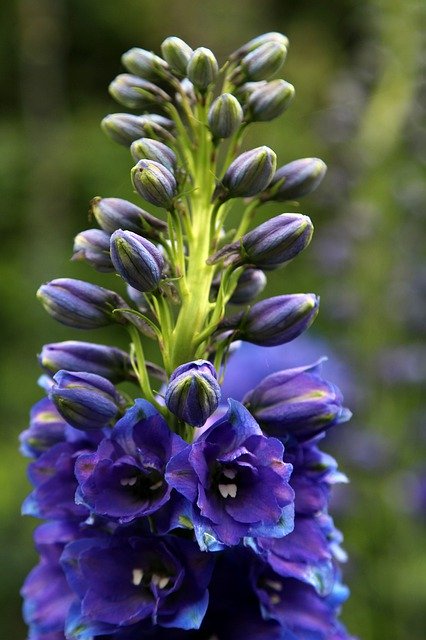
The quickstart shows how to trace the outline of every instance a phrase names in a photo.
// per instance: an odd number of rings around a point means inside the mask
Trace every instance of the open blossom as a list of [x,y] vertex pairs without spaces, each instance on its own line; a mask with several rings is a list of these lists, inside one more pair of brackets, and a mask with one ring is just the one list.
[[84,538],[68,545],[63,553],[61,561],[69,581],[81,599],[81,615],[90,621],[125,627],[148,619],[161,626],[187,629],[198,628],[206,611],[208,600],[207,586],[209,582],[213,565],[213,558],[199,551],[191,541],[165,535],[160,538],[142,536],[132,529],[124,529],[109,537]]
[[164,477],[166,465],[172,455],[176,454],[185,447],[185,442],[176,434],[171,431],[164,419],[153,406],[143,400],[138,400],[117,423],[110,438],[103,439],[95,453],[83,453],[77,458],[75,472],[79,483],[78,502],[87,505],[95,514],[117,518],[122,522],[128,522],[140,517],[150,515],[167,502],[171,490]]
[[220,541],[227,545],[234,545],[245,536],[267,535],[280,536],[292,529],[292,504],[294,495],[288,483],[292,467],[282,461],[284,447],[277,439],[265,437],[249,412],[239,402],[229,401],[229,409],[226,415],[207,430],[192,444],[172,458],[168,464],[166,477],[170,485],[197,507],[201,516],[210,526]]

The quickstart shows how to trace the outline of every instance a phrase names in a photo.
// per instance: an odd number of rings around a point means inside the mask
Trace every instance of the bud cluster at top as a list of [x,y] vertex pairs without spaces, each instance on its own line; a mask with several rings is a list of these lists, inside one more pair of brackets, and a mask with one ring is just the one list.
[[[341,584],[336,560],[339,535],[327,513],[328,486],[339,479],[332,459],[322,458],[315,439],[329,427],[349,419],[339,391],[321,378],[318,365],[281,372],[244,396],[222,403],[221,383],[225,367],[237,340],[269,348],[291,341],[310,327],[319,311],[319,297],[312,293],[287,293],[259,300],[270,271],[286,267],[310,245],[314,227],[308,215],[285,211],[280,203],[291,201],[293,207],[321,183],[327,168],[319,158],[285,159],[283,165],[269,146],[246,148],[243,139],[252,126],[282,116],[294,99],[294,86],[278,77],[287,55],[288,38],[274,31],[252,39],[220,63],[208,47],[193,48],[178,37],[170,36],[161,44],[161,55],[136,47],[122,55],[123,71],[110,83],[110,95],[128,111],[106,115],[101,126],[110,139],[128,148],[135,203],[110,194],[92,198],[88,217],[93,226],[75,237],[72,259],[84,262],[102,274],[116,274],[117,290],[71,278],[58,278],[41,286],[37,295],[49,315],[73,329],[94,329],[113,324],[129,337],[129,350],[74,339],[44,346],[39,357],[44,374],[40,381],[48,396],[33,409],[30,428],[22,435],[22,451],[35,459],[29,471],[34,490],[24,503],[24,512],[49,520],[35,539],[43,559],[23,586],[32,638],[43,640],[52,632],[73,640],[123,637],[181,638],[184,631],[202,628],[202,637],[238,637],[226,627],[217,631],[217,594],[224,590],[221,571],[244,577],[241,611],[249,605],[239,637],[287,637],[350,638],[335,618],[347,592]],[[48,606],[37,584],[45,585],[53,575],[58,593],[44,623],[38,612]],[[236,199],[244,199],[237,230],[228,228],[229,214]],[[281,207],[265,222],[256,221],[257,210],[267,201]],[[156,365],[145,359],[145,341],[156,343]],[[214,574],[214,554],[236,546],[242,554],[222,554]],[[48,544],[56,545],[54,553],[44,556]],[[304,620],[297,618],[297,610],[307,611]],[[230,601],[240,596],[237,586]]]

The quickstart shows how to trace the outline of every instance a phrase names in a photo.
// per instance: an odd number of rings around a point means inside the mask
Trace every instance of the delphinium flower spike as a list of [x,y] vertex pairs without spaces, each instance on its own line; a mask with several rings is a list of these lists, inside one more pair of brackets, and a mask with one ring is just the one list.
[[[310,244],[314,228],[308,215],[277,210],[269,221],[252,225],[257,209],[266,201],[280,203],[313,192],[325,175],[325,166],[319,158],[289,159],[278,170],[276,153],[268,147],[243,148],[246,129],[281,116],[293,100],[294,86],[276,77],[287,56],[288,38],[273,31],[254,38],[231,54],[221,69],[213,52],[204,47],[193,48],[175,35],[165,39],[160,54],[133,47],[121,57],[125,70],[110,85],[110,93],[121,105],[136,112],[107,115],[101,125],[111,140],[128,147],[135,203],[112,194],[91,200],[91,222],[99,224],[76,235],[73,257],[100,272],[117,273],[117,291],[72,278],[59,278],[41,286],[37,295],[50,316],[73,329],[93,329],[113,324],[128,337],[129,350],[72,339],[43,346],[39,358],[43,373],[41,383],[46,395],[31,411],[29,428],[21,435],[21,451],[31,458],[29,477],[34,489],[24,502],[23,513],[47,520],[34,533],[40,562],[23,584],[24,612],[32,640],[126,640],[195,638],[229,640],[245,638],[344,640],[350,637],[336,618],[347,591],[340,581],[340,536],[327,512],[330,485],[343,479],[333,459],[319,451],[318,444],[327,429],[348,419],[339,390],[321,377],[320,363],[275,373],[226,402],[220,387],[226,363],[240,340],[268,347],[285,343],[307,330],[318,314],[319,298],[312,293],[284,294],[255,301],[266,286],[266,273],[296,259]],[[245,206],[237,232],[227,232],[227,219],[234,200],[243,198]],[[153,340],[157,347],[157,364],[145,360],[144,340]],[[145,202],[157,207],[155,216],[145,210]]]

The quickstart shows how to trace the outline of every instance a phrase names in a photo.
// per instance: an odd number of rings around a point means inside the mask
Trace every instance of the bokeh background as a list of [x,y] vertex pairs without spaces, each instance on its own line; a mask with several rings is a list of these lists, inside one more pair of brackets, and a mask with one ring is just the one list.
[[[306,254],[272,279],[267,293],[311,291],[321,294],[321,313],[310,335],[339,367],[342,388],[355,415],[351,423],[338,427],[324,448],[334,454],[352,483],[336,492],[334,510],[350,558],[344,573],[353,595],[344,608],[343,619],[354,634],[365,640],[423,640],[426,636],[426,392],[426,283],[425,164],[426,132],[423,106],[426,96],[424,30],[426,9],[422,0],[261,0],[118,0],[11,0],[1,3],[0,40],[1,113],[0,118],[0,313],[2,332],[0,343],[1,433],[0,492],[0,638],[16,640],[27,637],[20,615],[19,587],[36,558],[30,537],[34,523],[19,516],[20,503],[30,488],[25,477],[27,461],[19,457],[17,437],[27,423],[29,406],[43,395],[36,383],[39,372],[36,356],[42,344],[77,336],[46,316],[33,295],[41,282],[62,276],[86,278],[109,286],[108,280],[69,260],[73,235],[87,227],[88,200],[95,195],[133,198],[129,177],[129,153],[103,137],[98,123],[107,112],[120,111],[107,94],[108,83],[121,69],[120,54],[134,45],[157,51],[166,35],[178,35],[194,46],[210,46],[222,62],[230,51],[255,35],[272,30],[287,33],[292,47],[282,76],[296,86],[296,99],[287,113],[275,122],[254,127],[246,145],[269,144],[278,154],[280,164],[305,156],[322,157],[330,169],[319,191],[291,208],[269,205],[268,214],[299,210],[312,216],[317,232]],[[96,336],[80,332],[76,338],[126,345],[125,336],[101,330]]]

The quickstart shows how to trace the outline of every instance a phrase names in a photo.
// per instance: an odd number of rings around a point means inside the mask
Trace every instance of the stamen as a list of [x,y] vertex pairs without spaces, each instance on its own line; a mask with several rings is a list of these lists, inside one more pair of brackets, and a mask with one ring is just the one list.
[[135,485],[137,481],[137,477],[132,477],[130,478],[123,478],[120,480],[120,484],[123,486],[133,486]]
[[160,589],[164,589],[168,584],[170,582],[170,578],[165,576],[160,576],[156,574],[153,574],[151,580],[152,583]]
[[236,477],[237,473],[235,470],[231,469],[226,469],[225,467],[222,472],[225,477],[230,479],[234,479]]
[[237,493],[237,485],[235,484],[229,484],[227,485],[223,484],[219,484],[219,491],[223,498],[225,498],[230,497],[235,498]]
[[148,488],[152,491],[154,491],[162,486],[163,482],[164,481],[160,480]]
[[265,583],[265,585],[276,591],[282,591],[283,587],[282,583],[278,581],[270,580],[266,580]]
[[143,570],[138,568],[134,568],[132,574],[132,581],[133,585],[138,586],[141,584],[143,577]]

